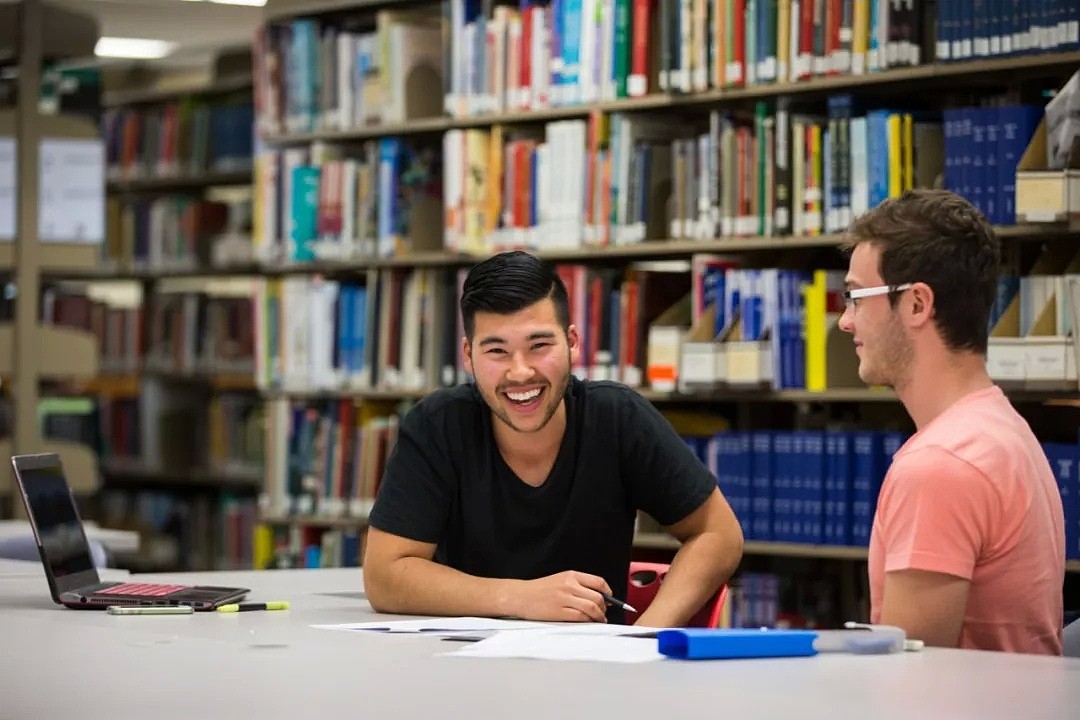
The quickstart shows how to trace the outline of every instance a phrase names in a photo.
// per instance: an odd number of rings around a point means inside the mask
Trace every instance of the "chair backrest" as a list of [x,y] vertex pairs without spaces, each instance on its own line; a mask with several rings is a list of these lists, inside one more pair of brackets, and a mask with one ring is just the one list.
[[[669,564],[632,561],[629,567],[628,587],[626,601],[638,611],[637,613],[626,612],[626,622],[631,625],[646,609],[654,599],[670,567]],[[727,584],[720,587],[714,595],[687,623],[686,627],[699,627],[714,628],[719,626],[727,592]]]

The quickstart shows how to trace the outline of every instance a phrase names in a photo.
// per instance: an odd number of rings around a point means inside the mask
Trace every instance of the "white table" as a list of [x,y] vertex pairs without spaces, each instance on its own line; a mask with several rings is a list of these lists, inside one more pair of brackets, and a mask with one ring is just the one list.
[[122,717],[291,718],[511,718],[518,720],[579,717],[591,719],[759,718],[990,719],[1077,718],[1080,711],[1080,660],[939,649],[891,656],[824,655],[797,659],[691,662],[667,661],[635,665],[439,657],[458,644],[428,637],[317,630],[310,624],[357,622],[375,617],[360,592],[363,579],[358,569],[334,569],[132,576],[140,578],[237,585],[253,588],[248,600],[290,600],[291,611],[176,616],[118,616],[59,608],[49,599],[44,577],[0,577],[0,718]]

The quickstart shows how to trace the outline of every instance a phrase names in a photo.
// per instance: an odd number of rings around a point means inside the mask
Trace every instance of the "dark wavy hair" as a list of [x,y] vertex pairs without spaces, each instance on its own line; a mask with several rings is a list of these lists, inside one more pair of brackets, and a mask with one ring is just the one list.
[[500,314],[510,314],[520,311],[541,300],[549,298],[554,302],[557,318],[564,331],[569,328],[569,303],[566,287],[551,264],[523,251],[511,251],[495,255],[471,268],[463,286],[460,302],[460,306],[465,334],[471,343],[475,326],[475,314],[482,311]]

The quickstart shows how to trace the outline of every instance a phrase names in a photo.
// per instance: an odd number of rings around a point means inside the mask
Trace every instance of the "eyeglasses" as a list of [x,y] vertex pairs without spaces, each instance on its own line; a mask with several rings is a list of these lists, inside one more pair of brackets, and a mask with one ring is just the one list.
[[890,295],[904,291],[913,287],[913,283],[902,283],[904,284],[876,286],[865,288],[860,288],[852,290],[846,290],[843,295],[845,304],[845,308],[857,307],[857,301],[864,298],[883,295]]

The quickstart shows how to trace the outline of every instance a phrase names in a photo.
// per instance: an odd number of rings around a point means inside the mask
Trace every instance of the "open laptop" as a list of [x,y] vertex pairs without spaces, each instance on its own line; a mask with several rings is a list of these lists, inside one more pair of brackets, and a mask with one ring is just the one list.
[[54,601],[67,607],[83,609],[104,609],[111,605],[136,606],[186,605],[198,610],[212,610],[220,605],[235,602],[245,597],[250,589],[242,588],[135,582],[102,582],[94,565],[83,525],[58,455],[54,453],[12,456],[12,464]]

